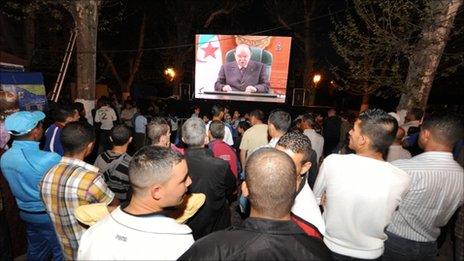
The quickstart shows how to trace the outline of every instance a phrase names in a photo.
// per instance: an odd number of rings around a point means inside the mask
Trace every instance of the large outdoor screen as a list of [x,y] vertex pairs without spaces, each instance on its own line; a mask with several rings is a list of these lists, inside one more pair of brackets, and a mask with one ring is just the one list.
[[285,99],[287,83],[291,42],[291,37],[276,36],[224,35],[202,34],[196,36],[195,98],[208,99],[231,100],[284,103]]

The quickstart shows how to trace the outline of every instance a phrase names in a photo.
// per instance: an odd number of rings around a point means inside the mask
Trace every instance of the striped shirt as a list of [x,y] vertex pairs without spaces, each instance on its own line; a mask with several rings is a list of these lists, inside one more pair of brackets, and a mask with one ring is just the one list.
[[445,226],[458,207],[464,203],[464,174],[463,169],[453,158],[452,153],[442,152],[426,152],[407,160],[400,160],[392,162],[392,164],[405,171],[411,176],[411,185],[408,193],[400,204],[398,209],[394,214],[392,221],[387,230],[394,234],[407,239],[420,242],[428,242],[435,241],[440,233],[440,227]]
[[53,222],[66,260],[76,260],[79,241],[86,229],[80,225],[74,215],[74,211],[78,206],[94,203],[104,203],[108,204],[113,200],[114,194],[110,191],[96,167],[77,159],[62,157],[61,162],[48,171],[42,181],[41,188],[41,194],[47,210]]
[[128,199],[128,195],[130,188],[129,178],[128,174],[129,170],[129,165],[131,158],[127,153],[118,154],[110,150],[107,150],[98,156],[94,164],[94,166],[98,167],[104,178],[104,179],[108,186],[118,199],[123,203]]

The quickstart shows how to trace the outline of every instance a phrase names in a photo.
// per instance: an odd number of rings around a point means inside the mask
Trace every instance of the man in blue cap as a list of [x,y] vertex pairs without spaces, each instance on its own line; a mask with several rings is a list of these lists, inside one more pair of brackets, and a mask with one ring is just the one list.
[[12,147],[3,154],[0,164],[2,172],[8,182],[20,210],[20,216],[26,225],[27,241],[28,241],[27,260],[48,260],[52,255],[54,260],[63,260],[62,250],[56,235],[53,224],[45,209],[45,207],[40,197],[39,184],[46,172],[60,161],[61,157],[57,153],[43,151],[39,149],[39,142],[42,138],[43,132],[42,120],[45,118],[45,114],[39,111],[30,112],[26,111],[21,111],[8,116],[5,121],[5,129],[12,135],[13,141]]

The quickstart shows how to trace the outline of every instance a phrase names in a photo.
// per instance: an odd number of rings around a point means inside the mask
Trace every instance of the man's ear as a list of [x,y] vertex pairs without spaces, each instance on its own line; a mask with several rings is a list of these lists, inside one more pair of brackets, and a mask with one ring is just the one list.
[[424,142],[428,142],[431,138],[431,134],[429,130],[425,129],[423,130],[421,130],[419,134],[419,138]]
[[85,155],[87,156],[91,154],[93,150],[95,143],[95,141],[91,142],[87,145],[87,146],[85,150]]
[[204,141],[204,145],[207,145],[209,143],[209,139],[207,135],[205,135]]
[[248,197],[249,196],[249,192],[248,187],[246,183],[246,181],[244,181],[241,186],[242,194],[244,197]]
[[309,169],[310,169],[312,165],[311,162],[307,162],[303,164],[301,170],[299,174],[302,175],[309,171]]
[[160,200],[162,197],[161,187],[159,185],[155,184],[156,185],[151,186],[149,190],[149,192],[151,196],[154,200]]

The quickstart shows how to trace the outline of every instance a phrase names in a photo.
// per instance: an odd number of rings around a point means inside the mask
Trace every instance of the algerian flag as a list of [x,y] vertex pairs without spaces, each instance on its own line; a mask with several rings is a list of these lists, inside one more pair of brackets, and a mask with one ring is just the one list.
[[214,91],[214,85],[218,77],[219,71],[222,65],[222,54],[219,39],[217,35],[199,35],[197,39],[198,39],[196,53],[195,83],[195,94],[201,93],[205,91]]

